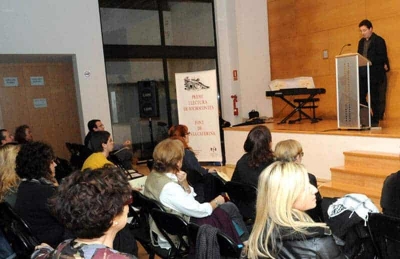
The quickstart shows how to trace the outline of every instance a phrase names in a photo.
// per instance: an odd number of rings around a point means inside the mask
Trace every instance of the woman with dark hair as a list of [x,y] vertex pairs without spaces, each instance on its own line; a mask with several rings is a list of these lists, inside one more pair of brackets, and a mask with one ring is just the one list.
[[32,133],[29,126],[27,125],[22,125],[18,127],[17,127],[15,131],[14,140],[20,144],[24,144],[33,141],[33,138]]
[[18,188],[15,206],[15,210],[30,226],[33,233],[40,242],[45,242],[51,245],[55,245],[63,240],[64,228],[51,214],[47,205],[48,200],[54,193],[56,189],[55,170],[56,164],[54,161],[55,156],[52,147],[42,142],[28,142],[22,146],[16,158],[16,173],[21,178],[21,182]]
[[121,259],[136,258],[132,255],[124,254],[113,249],[113,242],[116,235],[127,223],[128,206],[132,203],[131,188],[124,174],[117,168],[103,168],[95,170],[87,169],[82,173],[78,171],[67,177],[59,187],[53,198],[49,201],[51,209],[62,224],[77,238],[66,240],[59,244],[55,250],[43,244],[39,246],[39,250],[34,253],[32,258],[111,258]]
[[258,178],[262,171],[269,165],[274,161],[273,152],[271,148],[272,138],[271,134],[269,130],[266,126],[260,125],[253,128],[249,133],[244,144],[244,149],[246,153],[239,159],[236,165],[231,181],[240,182],[240,183],[249,184],[257,187],[258,182]]
[[107,158],[112,151],[114,147],[114,143],[109,132],[107,131],[97,131],[92,133],[88,146],[94,153],[89,156],[85,161],[82,167],[82,171],[88,168],[95,169],[102,168],[105,164],[115,165],[111,162]]
[[186,172],[188,181],[193,187],[198,195],[197,194],[196,199],[200,202],[209,201],[214,198],[216,194],[213,190],[209,188],[213,186],[213,175],[206,175],[209,173],[217,173],[217,169],[213,168],[208,169],[201,166],[192,149],[189,145],[189,139],[190,133],[186,125],[175,125],[170,128],[168,132],[170,138],[179,140],[183,143],[184,147],[184,154],[183,161],[181,167],[182,171]]

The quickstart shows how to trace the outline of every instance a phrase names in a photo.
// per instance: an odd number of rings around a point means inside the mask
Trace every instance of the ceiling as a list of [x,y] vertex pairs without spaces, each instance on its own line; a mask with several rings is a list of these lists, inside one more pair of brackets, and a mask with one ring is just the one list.
[[[131,9],[152,10],[156,10],[158,9],[157,4],[157,0],[99,0],[99,7],[102,8],[114,8]],[[161,5],[163,10],[168,10],[167,2],[168,3],[169,2],[173,3],[174,2],[213,2],[213,0],[160,0]]]

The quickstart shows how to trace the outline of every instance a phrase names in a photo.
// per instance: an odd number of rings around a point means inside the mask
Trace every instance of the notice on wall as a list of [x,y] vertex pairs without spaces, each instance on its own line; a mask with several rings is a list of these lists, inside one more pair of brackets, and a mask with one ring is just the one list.
[[31,76],[30,79],[31,86],[43,86],[45,85],[44,78],[43,76]]
[[214,161],[218,162],[222,161],[222,155],[220,138],[219,123],[217,89],[216,70],[184,73],[175,73],[177,95],[178,113],[179,124],[183,124],[188,127],[190,134],[190,145],[195,153],[198,161]]
[[38,99],[33,99],[33,102],[34,108],[46,108],[48,106],[47,103],[47,99],[45,98],[36,98]]
[[3,79],[4,85],[3,83],[4,87],[17,87],[18,85],[18,77],[4,77]]

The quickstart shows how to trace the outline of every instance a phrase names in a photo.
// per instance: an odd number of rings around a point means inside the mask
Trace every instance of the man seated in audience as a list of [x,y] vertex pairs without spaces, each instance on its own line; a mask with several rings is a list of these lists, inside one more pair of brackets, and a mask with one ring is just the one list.
[[386,178],[383,185],[380,204],[381,205],[383,214],[394,217],[400,218],[400,171],[393,173]]
[[18,127],[17,127],[15,131],[14,137],[16,142],[17,142],[20,144],[25,144],[29,142],[33,141],[33,136],[29,126],[27,125],[22,125]]
[[[132,144],[130,140],[126,140],[123,144],[114,144],[114,148],[113,153],[120,161],[122,165],[125,169],[132,169],[132,162],[133,154],[131,150],[131,144]],[[105,131],[105,129],[104,124],[100,121],[102,120],[94,119],[89,121],[87,125],[89,131],[85,138],[84,142],[85,146],[91,149],[90,141],[93,133],[96,132],[101,131]]]
[[105,131],[97,131],[90,134],[92,135],[89,144],[91,149],[94,153],[89,156],[85,161],[82,168],[82,171],[87,168],[96,169],[104,167],[104,165],[108,164],[113,165],[112,161],[107,160],[107,158],[114,147],[114,143],[109,132]]
[[12,134],[11,135],[7,129],[0,129],[0,146],[2,146],[6,144],[14,141],[14,138]]

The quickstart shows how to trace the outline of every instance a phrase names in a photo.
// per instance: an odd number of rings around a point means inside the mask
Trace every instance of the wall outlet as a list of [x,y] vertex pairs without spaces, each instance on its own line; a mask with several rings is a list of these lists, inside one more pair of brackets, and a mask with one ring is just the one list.
[[328,50],[323,50],[323,59],[328,59]]

